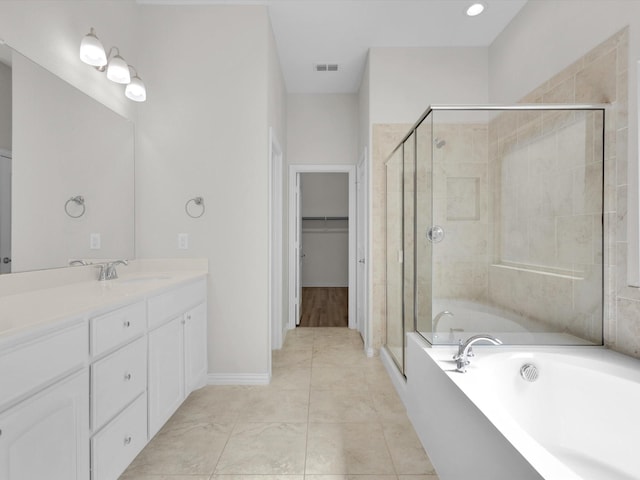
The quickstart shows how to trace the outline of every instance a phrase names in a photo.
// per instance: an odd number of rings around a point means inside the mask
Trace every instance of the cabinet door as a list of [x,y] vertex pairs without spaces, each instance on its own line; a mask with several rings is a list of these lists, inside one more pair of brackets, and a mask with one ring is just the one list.
[[20,403],[0,416],[0,480],[32,480],[36,479],[59,480],[88,480],[90,472],[89,465],[89,381],[87,369],[66,379]]
[[185,386],[187,394],[205,384],[208,366],[207,363],[207,312],[206,303],[202,303],[185,314],[185,326],[184,330],[185,340]]
[[149,376],[148,380],[149,424],[149,438],[153,437],[180,405],[184,399],[184,361],[183,338],[183,316],[174,319],[149,333]]

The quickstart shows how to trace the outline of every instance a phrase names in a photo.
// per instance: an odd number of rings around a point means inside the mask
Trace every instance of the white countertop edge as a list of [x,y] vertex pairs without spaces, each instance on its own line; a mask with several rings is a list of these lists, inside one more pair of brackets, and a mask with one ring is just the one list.
[[[120,272],[120,279],[100,282],[94,279],[14,294],[0,296],[0,348],[8,341],[27,340],[32,333],[40,334],[49,329],[57,328],[93,316],[99,315],[162,293],[182,284],[194,282],[209,275],[207,270],[182,270],[176,269],[152,270],[145,268],[125,273],[124,268]],[[149,281],[127,283],[129,280],[148,277]]]

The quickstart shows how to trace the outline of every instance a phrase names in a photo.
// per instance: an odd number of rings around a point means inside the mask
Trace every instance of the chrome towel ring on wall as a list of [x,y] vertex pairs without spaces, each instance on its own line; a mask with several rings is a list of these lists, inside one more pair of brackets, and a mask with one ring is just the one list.
[[[185,205],[185,211],[189,217],[194,218],[199,218],[203,216],[205,212],[205,208],[204,201],[203,197],[198,196],[188,200]],[[190,211],[196,209],[196,213],[195,214]],[[197,207],[200,207],[199,214],[197,208]],[[193,204],[193,206],[190,205]]]
[[[67,200],[64,206],[65,213],[72,218],[80,218],[85,214],[86,210],[85,200],[83,196],[79,195],[69,198],[71,199]],[[80,213],[76,215],[72,214],[69,209],[69,206],[72,202],[81,207]]]

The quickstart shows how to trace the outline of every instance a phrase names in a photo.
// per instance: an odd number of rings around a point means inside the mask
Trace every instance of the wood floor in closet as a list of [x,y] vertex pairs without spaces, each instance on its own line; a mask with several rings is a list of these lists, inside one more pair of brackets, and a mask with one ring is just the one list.
[[348,327],[348,287],[302,287],[302,297],[301,318],[300,327]]

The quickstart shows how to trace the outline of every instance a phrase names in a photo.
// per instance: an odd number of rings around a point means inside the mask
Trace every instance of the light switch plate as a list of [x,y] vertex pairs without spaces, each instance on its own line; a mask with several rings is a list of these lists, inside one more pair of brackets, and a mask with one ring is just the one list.
[[185,250],[189,248],[189,234],[187,233],[179,233],[178,236],[178,249],[180,249]]
[[100,249],[101,247],[101,234],[99,233],[91,233],[90,236],[90,249]]

